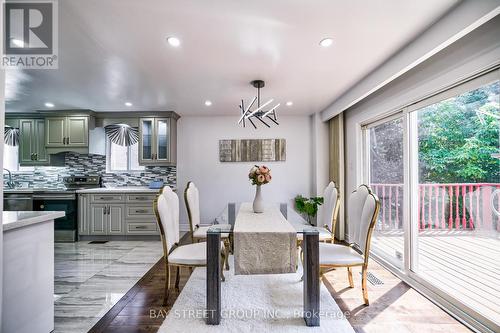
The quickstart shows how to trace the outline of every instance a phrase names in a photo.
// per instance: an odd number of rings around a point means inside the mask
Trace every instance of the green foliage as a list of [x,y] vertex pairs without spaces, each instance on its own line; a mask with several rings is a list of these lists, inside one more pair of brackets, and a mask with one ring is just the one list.
[[308,221],[311,225],[312,219],[317,214],[318,208],[319,206],[323,204],[324,200],[323,197],[316,197],[306,198],[300,195],[297,195],[295,199],[295,206],[297,211],[307,216],[308,220]]
[[427,107],[418,112],[419,132],[419,150],[420,182],[450,183],[473,182],[498,182],[500,178],[500,160],[491,157],[491,153],[498,153],[500,133],[499,108],[498,100],[499,92],[499,82],[494,83]]

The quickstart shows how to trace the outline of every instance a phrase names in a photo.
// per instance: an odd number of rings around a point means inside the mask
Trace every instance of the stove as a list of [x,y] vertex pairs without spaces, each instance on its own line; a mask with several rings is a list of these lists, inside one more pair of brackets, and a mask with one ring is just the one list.
[[77,241],[77,212],[78,212],[76,191],[80,189],[98,188],[101,187],[101,177],[97,175],[81,176],[70,175],[72,176],[63,177],[63,181],[66,187],[65,189],[50,189],[33,192],[33,202],[34,210],[39,211],[65,211],[66,215],[54,221],[54,229],[55,227],[54,240],[57,242],[73,242]]

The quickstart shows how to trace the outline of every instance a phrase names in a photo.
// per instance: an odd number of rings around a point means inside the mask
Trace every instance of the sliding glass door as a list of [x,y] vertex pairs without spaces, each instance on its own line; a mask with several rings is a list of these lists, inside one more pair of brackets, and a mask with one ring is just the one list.
[[401,270],[408,276],[454,306],[494,330],[500,327],[500,198],[500,79],[498,70],[467,82],[403,109],[397,115],[364,126],[365,180],[380,198],[381,210],[372,241],[374,254],[384,261]]
[[500,178],[499,140],[500,128],[499,95],[500,82],[493,78],[491,82],[479,82],[466,89],[459,89],[456,95],[436,102],[408,113],[415,130],[410,134],[418,149],[412,163],[418,180],[418,189],[413,193],[418,197],[412,238],[415,245],[413,250],[412,271],[431,285],[487,318],[500,325],[500,216],[495,213],[499,208]]
[[366,128],[367,152],[367,157],[369,165],[369,185],[380,199],[381,207],[372,238],[373,251],[384,258],[397,268],[402,269],[404,260],[404,243],[403,208],[404,202],[403,193],[404,175],[403,142],[404,137],[402,115],[390,120],[372,124]]

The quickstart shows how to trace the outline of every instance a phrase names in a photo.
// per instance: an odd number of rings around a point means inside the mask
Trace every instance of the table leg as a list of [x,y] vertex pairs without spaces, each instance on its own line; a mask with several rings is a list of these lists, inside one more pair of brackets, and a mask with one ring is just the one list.
[[307,326],[320,326],[320,318],[319,314],[320,308],[320,282],[319,275],[320,271],[319,266],[319,235],[318,231],[305,231],[303,235],[303,249],[304,261],[303,286],[304,308],[304,319]]
[[219,232],[213,232],[209,230],[207,233],[207,265],[206,269],[207,275],[206,282],[207,280],[207,324],[212,325],[219,325],[221,317],[221,278],[220,274],[221,260],[221,256],[220,252],[221,246],[221,236]]

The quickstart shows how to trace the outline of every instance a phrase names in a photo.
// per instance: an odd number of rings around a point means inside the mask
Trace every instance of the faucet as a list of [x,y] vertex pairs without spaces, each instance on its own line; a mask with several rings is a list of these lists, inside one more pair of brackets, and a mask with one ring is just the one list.
[[16,186],[15,182],[13,182],[12,178],[12,174],[10,170],[6,168],[4,168],[8,173],[9,179],[7,183],[7,185],[10,189],[14,189]]

